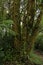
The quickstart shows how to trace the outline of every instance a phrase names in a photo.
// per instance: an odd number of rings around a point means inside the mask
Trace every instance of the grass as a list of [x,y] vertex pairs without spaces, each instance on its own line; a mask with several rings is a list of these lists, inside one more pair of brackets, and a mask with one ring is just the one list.
[[31,53],[30,56],[30,61],[36,64],[43,65],[43,59],[39,56],[37,54]]

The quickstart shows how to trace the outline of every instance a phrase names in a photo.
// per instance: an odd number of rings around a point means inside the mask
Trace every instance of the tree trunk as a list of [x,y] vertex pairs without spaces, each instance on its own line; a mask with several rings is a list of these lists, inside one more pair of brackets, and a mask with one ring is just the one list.
[[12,13],[11,11],[12,15],[12,18],[14,22],[13,29],[15,31],[16,35],[14,41],[14,46],[18,51],[20,48],[20,0],[14,0],[13,5],[12,3],[13,8],[12,6]]
[[35,0],[28,0],[27,11],[27,18],[28,16],[27,26],[28,30],[27,28],[28,35],[27,33],[27,40],[28,44],[27,53],[30,53],[34,46],[34,44],[37,34],[38,34],[39,24],[41,20],[42,13],[40,11],[40,13],[36,21],[37,21],[35,25],[36,26],[33,26],[35,21],[34,22],[35,12]]
[[27,53],[30,52],[30,39],[32,32],[33,25],[34,21],[35,9],[35,0],[28,0],[27,9],[27,20],[28,18],[27,23],[27,45],[28,45],[27,49]]

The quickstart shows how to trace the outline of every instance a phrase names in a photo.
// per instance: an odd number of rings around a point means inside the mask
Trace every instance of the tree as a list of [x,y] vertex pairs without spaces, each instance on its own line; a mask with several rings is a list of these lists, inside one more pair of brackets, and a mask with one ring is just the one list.
[[[13,29],[16,32],[17,35],[15,36],[15,39],[14,39],[14,46],[19,52],[21,48],[21,44],[25,44],[24,46],[26,49],[25,48],[26,56],[31,53],[30,52],[33,50],[34,47],[34,44],[36,37],[38,33],[38,30],[39,30],[39,24],[40,24],[41,18],[42,17],[42,12],[40,6],[38,4],[35,3],[35,0],[27,0],[27,2],[26,2],[27,5],[26,5],[26,9],[24,5],[24,8],[22,13],[24,13],[23,16],[21,16],[21,14],[20,14],[20,0],[17,1],[17,0],[14,0],[12,5],[13,7],[11,11],[12,11],[12,15],[11,16],[14,22]],[[21,27],[20,25],[22,21],[22,34],[21,34]],[[23,17],[23,19],[21,20],[21,17]],[[25,14],[25,12],[28,12]],[[36,8],[37,5],[38,7]],[[27,46],[25,47],[25,45]],[[24,1],[25,2],[25,1]],[[24,4],[25,5],[25,4]],[[23,8],[23,7],[22,7]],[[26,43],[26,44],[25,44]]]
[[11,10],[12,8],[11,13],[12,14],[11,17],[14,22],[13,29],[17,35],[15,36],[14,43],[14,47],[18,50],[20,50],[20,42],[21,44],[20,40],[21,42],[20,34],[21,36],[20,27],[20,0],[16,1],[18,0],[14,0],[12,4],[13,8],[12,6]]
[[[39,24],[40,24],[41,18],[42,17],[42,11],[40,10],[40,8],[38,8],[37,10],[35,10],[35,0],[28,0],[28,5],[27,5],[27,17],[28,17],[27,25],[28,25],[28,34],[27,35],[28,35],[28,38],[27,39],[28,39],[29,47],[28,51],[30,52],[34,48],[34,43],[37,35],[39,31],[38,30],[39,30]],[[29,6],[31,6],[29,7]],[[37,11],[39,11],[37,12]],[[39,13],[39,14],[38,13]],[[38,14],[38,15],[37,14]],[[35,18],[36,18],[36,19]]]

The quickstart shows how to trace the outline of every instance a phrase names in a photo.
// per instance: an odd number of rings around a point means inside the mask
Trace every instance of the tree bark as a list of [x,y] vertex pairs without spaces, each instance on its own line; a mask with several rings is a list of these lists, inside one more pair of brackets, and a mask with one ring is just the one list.
[[13,22],[14,20],[13,30],[15,31],[16,35],[14,41],[14,46],[18,51],[20,48],[20,0],[14,0],[13,5],[12,3],[13,8],[12,6],[12,13],[11,11],[12,15],[12,17],[11,15]]
[[33,28],[34,22],[35,10],[35,0],[28,0],[27,11],[27,15],[28,19],[27,24],[27,33],[28,31],[27,38],[27,45],[28,43],[27,53],[30,53],[33,48],[34,48],[34,44],[36,37],[38,33],[40,21],[41,21],[42,13],[41,11],[40,13],[36,21],[37,21],[34,27]]
[[30,52],[30,39],[32,32],[33,25],[34,21],[35,9],[35,0],[28,0],[27,9],[27,20],[28,18],[27,23],[27,43],[28,47],[27,48],[27,52]]

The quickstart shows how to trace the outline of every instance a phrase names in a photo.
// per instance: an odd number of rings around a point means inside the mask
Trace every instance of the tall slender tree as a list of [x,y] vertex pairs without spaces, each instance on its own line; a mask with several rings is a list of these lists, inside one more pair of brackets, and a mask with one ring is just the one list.
[[12,14],[13,15],[11,15],[14,22],[13,29],[15,31],[16,35],[14,41],[14,46],[18,51],[20,48],[20,0],[13,0],[13,4],[11,5],[14,7],[10,8],[13,10],[11,10]]

